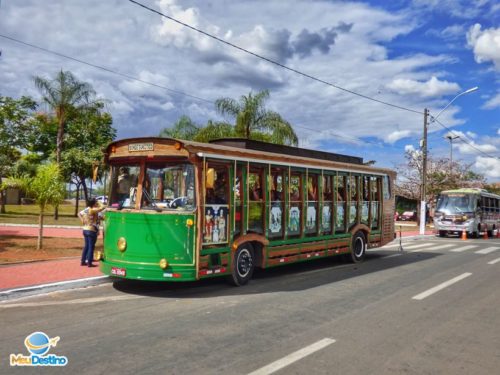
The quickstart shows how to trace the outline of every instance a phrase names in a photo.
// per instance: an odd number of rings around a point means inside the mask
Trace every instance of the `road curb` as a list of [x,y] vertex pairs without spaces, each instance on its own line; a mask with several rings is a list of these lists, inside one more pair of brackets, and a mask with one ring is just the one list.
[[97,276],[87,278],[64,281],[24,287],[5,290],[0,291],[0,302],[8,301],[24,297],[51,292],[58,291],[67,290],[97,285],[111,282],[114,280],[108,276]]

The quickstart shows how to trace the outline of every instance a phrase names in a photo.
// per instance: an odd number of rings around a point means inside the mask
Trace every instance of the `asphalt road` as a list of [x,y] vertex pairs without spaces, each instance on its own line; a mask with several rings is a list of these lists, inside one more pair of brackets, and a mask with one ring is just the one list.
[[[331,259],[258,272],[250,284],[241,288],[229,287],[222,279],[186,284],[143,283],[122,281],[84,289],[54,293],[0,303],[0,373],[14,373],[9,364],[9,354],[28,354],[24,341],[31,332],[44,331],[49,337],[60,336],[60,341],[49,353],[68,357],[68,366],[56,370],[61,373],[104,374],[340,374],[497,374],[500,366],[500,240],[468,240],[433,238],[405,243],[403,253],[399,253],[397,246],[370,251],[364,264],[354,265]],[[39,373],[40,369],[24,368],[16,373]],[[55,372],[49,368],[44,372]]]

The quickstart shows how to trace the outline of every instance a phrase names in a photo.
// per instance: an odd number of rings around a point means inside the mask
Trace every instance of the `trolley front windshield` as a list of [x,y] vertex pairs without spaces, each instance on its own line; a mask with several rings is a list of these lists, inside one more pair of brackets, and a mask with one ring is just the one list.
[[142,184],[138,184],[140,173],[140,167],[134,164],[126,165],[117,165],[112,167],[112,178],[110,207],[118,208],[136,208],[137,189],[142,185],[142,199],[140,207],[143,209],[170,210],[177,210],[192,211],[195,207],[195,181],[194,166],[188,163],[156,162],[152,162],[145,165],[144,178]]

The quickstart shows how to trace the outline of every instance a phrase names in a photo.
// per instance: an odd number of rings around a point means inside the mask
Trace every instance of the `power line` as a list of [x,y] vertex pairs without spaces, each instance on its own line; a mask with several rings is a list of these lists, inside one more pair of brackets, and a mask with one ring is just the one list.
[[453,136],[457,136],[459,140],[460,140],[465,143],[470,147],[474,149],[487,157],[495,159],[500,159],[500,157],[497,157],[489,154],[483,151],[476,147],[471,143],[474,141],[470,140],[471,141],[464,139],[468,137],[463,137],[457,134],[452,130],[448,127],[443,124],[438,120],[432,116],[432,120],[436,122],[442,127],[450,132]]
[[297,74],[310,79],[327,85],[362,98],[399,109],[423,115],[423,112],[404,107],[377,99],[342,87],[313,76],[290,67],[246,49],[220,38],[207,32],[185,23],[134,0],[128,0],[131,2],[145,9],[150,11],[190,29],[222,43],[270,63]]
[[[334,132],[328,129],[325,129],[325,131],[337,137],[341,138],[358,143],[365,144],[371,144],[380,147],[390,147],[395,148],[397,147],[391,145],[391,146],[384,145],[377,142],[366,140],[359,138],[341,134],[336,132]],[[307,130],[315,132],[318,132],[318,129],[315,129],[295,124],[292,126]]]
[[193,98],[195,99],[213,104],[215,102],[196,96],[177,90],[132,76],[112,69],[95,64],[73,57],[64,54],[59,52],[54,51],[29,43],[4,35],[0,34],[0,37],[10,40],[17,43],[55,55],[61,57],[89,66],[123,77],[128,79],[159,88],[169,91],[173,93]]
[[[55,51],[42,47],[8,36],[0,34],[1,37],[26,46],[60,57],[71,60],[76,62],[120,76],[125,78],[131,80],[166,90],[177,94],[182,95],[213,104],[215,103],[214,101],[196,96],[177,90],[172,89],[158,84],[143,80],[139,78],[105,67],[92,63]],[[336,132],[328,131],[332,134],[340,138],[366,144],[372,144],[380,147],[381,144],[371,141],[345,135]],[[319,129],[315,129],[299,125],[294,125],[294,127],[302,128],[303,129],[316,132]]]

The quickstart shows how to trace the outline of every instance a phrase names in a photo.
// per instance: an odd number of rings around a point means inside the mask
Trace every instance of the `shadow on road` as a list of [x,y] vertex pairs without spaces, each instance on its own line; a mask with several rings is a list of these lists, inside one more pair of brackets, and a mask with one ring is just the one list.
[[443,254],[437,252],[413,253],[406,253],[400,256],[387,258],[383,258],[395,252],[367,253],[365,261],[359,264],[352,264],[344,262],[339,257],[322,259],[299,264],[293,264],[265,270],[256,269],[250,283],[242,287],[235,287],[228,284],[225,278],[221,277],[193,282],[187,282],[175,283],[140,281],[120,279],[115,281],[113,285],[116,290],[124,293],[161,298],[208,298],[233,295],[246,295],[267,293],[300,291],[365,275],[432,259]]

